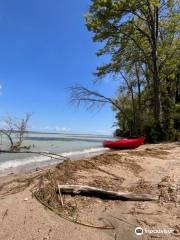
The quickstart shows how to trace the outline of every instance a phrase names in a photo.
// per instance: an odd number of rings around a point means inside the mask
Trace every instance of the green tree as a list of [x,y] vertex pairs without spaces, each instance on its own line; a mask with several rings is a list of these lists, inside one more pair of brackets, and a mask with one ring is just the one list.
[[[179,39],[178,31],[179,25],[179,5],[178,1],[152,0],[145,0],[141,1],[133,0],[128,1],[124,0],[92,0],[91,3],[88,14],[86,16],[86,24],[89,30],[94,33],[93,40],[96,42],[101,42],[103,46],[97,53],[98,56],[108,54],[111,58],[110,63],[97,67],[96,75],[99,77],[103,77],[108,74],[114,74],[124,78],[131,93],[132,107],[132,114],[135,115],[135,101],[134,93],[138,84],[128,83],[135,68],[136,70],[136,83],[138,83],[140,69],[143,73],[143,78],[146,82],[146,85],[143,91],[148,91],[146,96],[150,95],[151,97],[150,107],[153,111],[153,123],[160,127],[161,117],[165,116],[161,112],[165,112],[165,108],[171,108],[167,101],[163,100],[163,90],[165,85],[167,90],[167,81],[169,81],[173,88],[175,82],[174,77],[177,66]],[[139,98],[139,109],[141,112],[141,94],[139,90],[138,100]],[[134,125],[135,123],[135,116],[134,117]],[[171,90],[172,95],[174,95]]]
[[83,87],[79,87],[71,88],[73,99],[78,102],[85,101],[93,106],[98,103],[101,104],[110,103],[117,112],[117,121],[119,126],[124,130],[130,130],[131,134],[144,133],[148,131],[156,135],[157,139],[163,136],[163,130],[167,128],[170,133],[166,138],[168,139],[173,131],[174,127],[174,119],[177,125],[177,102],[179,91],[179,72],[180,42],[179,38],[180,18],[180,9],[179,0],[92,0],[86,18],[86,25],[89,31],[93,32],[93,41],[100,42],[102,47],[97,52],[97,56],[107,55],[110,59],[108,63],[98,66],[94,75],[101,79],[110,74],[111,76],[119,81],[118,97],[107,97],[100,93]]

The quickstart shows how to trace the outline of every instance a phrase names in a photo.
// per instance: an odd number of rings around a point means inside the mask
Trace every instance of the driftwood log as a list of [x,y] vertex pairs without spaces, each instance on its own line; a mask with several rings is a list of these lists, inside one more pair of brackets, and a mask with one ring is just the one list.
[[[88,196],[99,197],[105,199],[120,200],[122,200],[127,201],[125,200],[132,201],[155,201],[159,199],[159,198],[160,197],[149,194],[145,194],[126,192],[121,192],[109,191],[99,188],[89,186],[81,185],[59,185],[59,189],[61,190],[61,193],[68,194],[83,195]],[[57,194],[59,190],[57,188]]]

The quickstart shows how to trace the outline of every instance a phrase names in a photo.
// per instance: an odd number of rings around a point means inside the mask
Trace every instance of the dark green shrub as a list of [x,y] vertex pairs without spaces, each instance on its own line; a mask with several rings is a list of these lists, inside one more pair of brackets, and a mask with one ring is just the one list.
[[161,124],[154,122],[149,122],[146,126],[145,124],[144,130],[144,134],[147,142],[152,143],[158,143],[160,141],[164,140],[165,136],[165,133],[161,125]]

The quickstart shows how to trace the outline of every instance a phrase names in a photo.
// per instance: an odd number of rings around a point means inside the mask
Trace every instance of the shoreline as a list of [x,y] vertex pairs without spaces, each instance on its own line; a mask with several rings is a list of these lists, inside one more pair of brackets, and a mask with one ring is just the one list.
[[[32,172],[37,170],[35,169],[42,169],[44,168],[53,166],[64,161],[63,157],[66,157],[70,159],[71,160],[78,160],[85,157],[92,157],[103,153],[109,150],[109,149],[98,147],[100,148],[92,148],[76,151],[64,153],[60,153],[61,156],[62,154],[62,160],[58,159],[54,159],[50,157],[37,156],[33,156],[26,158],[25,158],[18,162],[21,162],[21,165],[13,167],[8,167],[4,169],[0,170],[0,178],[3,177],[15,174],[16,175],[18,174]],[[7,164],[10,162],[16,162],[16,160],[11,160],[0,164]],[[28,163],[23,164],[23,160]],[[34,160],[32,161],[31,159],[33,158]]]
[[[40,239],[57,240],[61,239],[66,240],[95,240],[114,240],[116,235],[117,239],[129,240],[138,239],[134,233],[135,226],[140,226],[146,229],[172,229],[173,233],[169,236],[153,234],[145,234],[143,239],[148,240],[151,236],[155,238],[172,239],[178,239],[180,232],[177,226],[180,225],[179,213],[180,199],[180,191],[175,187],[180,185],[180,144],[176,143],[165,143],[161,144],[149,144],[141,146],[135,150],[109,151],[94,157],[85,157],[81,159],[57,164],[44,168],[40,171],[15,176],[11,175],[2,181],[0,192],[0,214],[2,217],[2,226],[0,230],[0,239],[8,240],[9,239],[19,240]],[[48,185],[49,173],[52,178],[52,180],[61,184],[72,184],[87,185],[115,191],[153,194],[161,196],[161,201],[154,202],[122,201],[105,200],[95,197],[63,195],[64,208],[60,208],[63,214],[72,214],[73,218],[77,219],[84,223],[93,223],[93,225],[101,225],[105,222],[114,226],[114,230],[106,230],[83,227],[63,219],[47,209],[34,198],[33,199],[30,189],[39,182],[40,189],[48,194]],[[44,200],[51,201],[52,197],[45,194]],[[59,201],[57,205],[62,205]],[[167,195],[171,191],[171,195]]]

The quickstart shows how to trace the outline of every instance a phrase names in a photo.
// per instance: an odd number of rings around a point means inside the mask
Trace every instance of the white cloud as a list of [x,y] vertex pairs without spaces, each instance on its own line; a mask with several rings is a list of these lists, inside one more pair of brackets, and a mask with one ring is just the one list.
[[112,131],[110,130],[97,130],[94,132],[101,134],[112,134]]
[[62,132],[60,131],[66,132],[70,132],[71,130],[71,128],[65,127],[56,126],[55,129],[56,132]]
[[52,126],[48,125],[50,126],[46,125],[48,126],[43,126],[39,127],[31,126],[29,129],[36,131],[49,132],[70,132],[71,130],[72,129],[68,127],[56,126]]
[[2,129],[3,128],[7,128],[8,126],[8,125],[5,121],[1,120],[3,121],[0,121],[0,128]]
[[70,132],[71,130],[71,128],[68,128],[64,127],[63,126],[62,131]]

